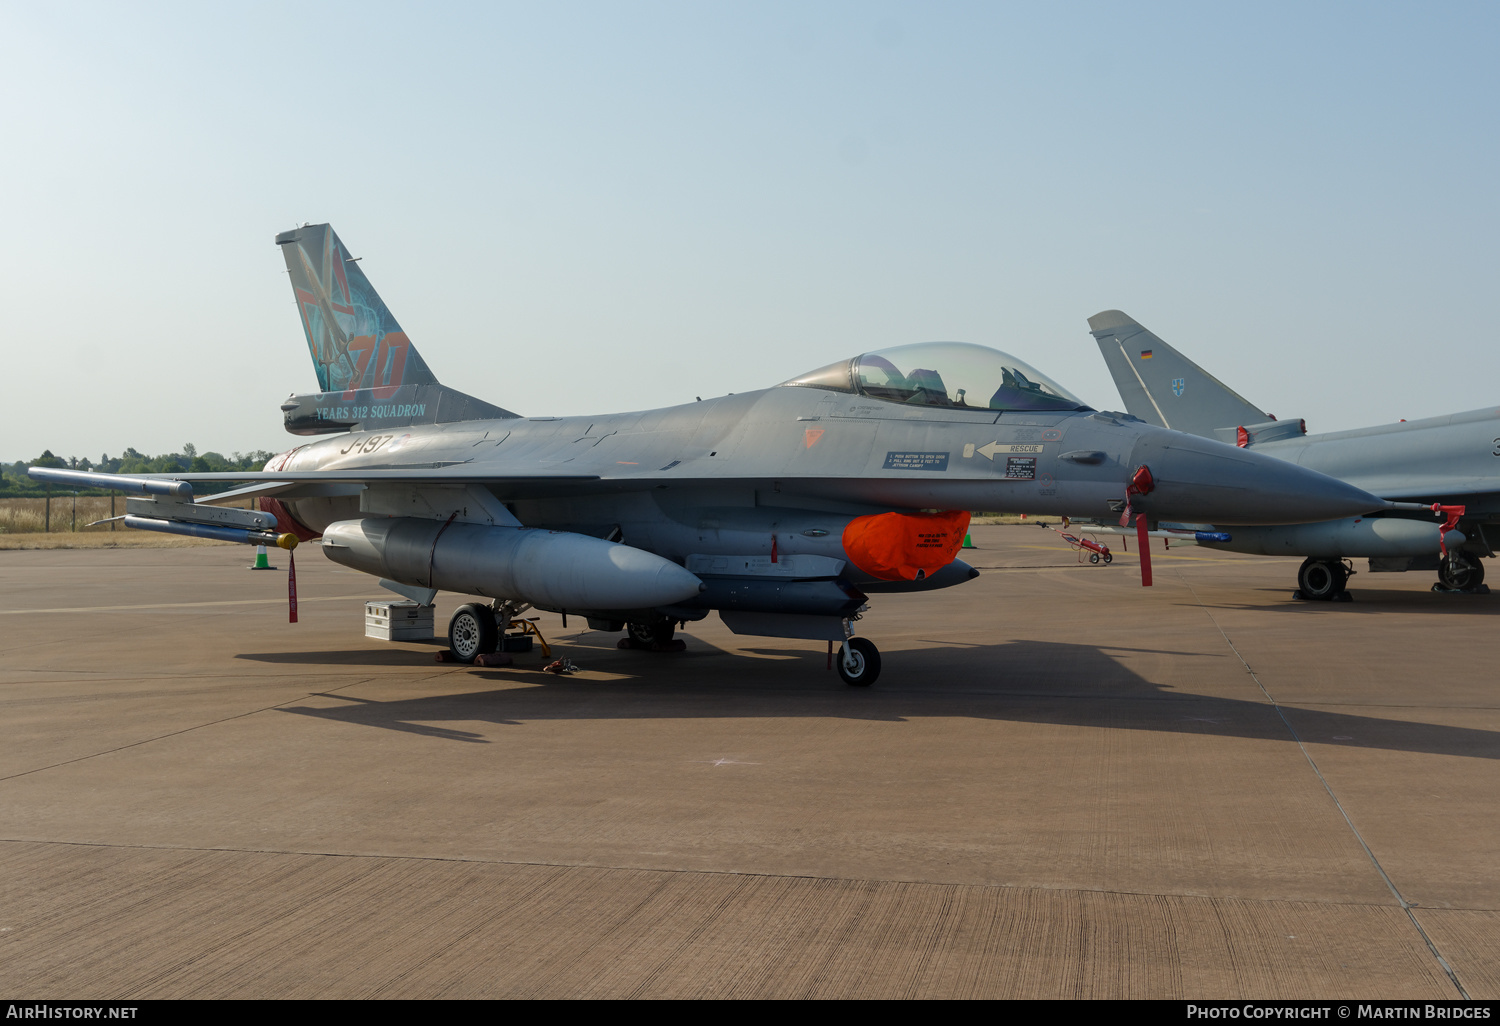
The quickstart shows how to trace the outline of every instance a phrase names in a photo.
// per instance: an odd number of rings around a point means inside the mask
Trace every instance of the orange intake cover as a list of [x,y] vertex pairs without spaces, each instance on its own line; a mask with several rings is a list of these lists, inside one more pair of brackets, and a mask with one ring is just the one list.
[[858,517],[848,524],[842,536],[844,550],[856,567],[873,577],[883,580],[913,580],[930,575],[949,564],[957,557],[969,526],[970,514],[964,510],[934,513],[888,513]]

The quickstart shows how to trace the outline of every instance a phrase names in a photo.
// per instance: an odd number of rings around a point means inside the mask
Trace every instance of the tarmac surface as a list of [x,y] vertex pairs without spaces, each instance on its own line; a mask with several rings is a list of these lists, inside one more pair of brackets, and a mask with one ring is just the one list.
[[[1433,574],[1359,574],[1349,605],[1292,602],[1296,560],[1233,556],[1190,547],[1155,552],[1155,587],[1140,588],[1133,555],[1091,567],[1051,531],[976,526],[978,580],[941,593],[878,597],[858,629],[881,647],[884,674],[871,689],[849,688],[827,669],[823,643],[734,637],[715,616],[687,629],[683,654],[617,650],[616,638],[544,614],[542,630],[582,671],[566,678],[542,673],[539,653],[494,671],[433,662],[442,645],[364,639],[363,600],[389,598],[369,579],[299,548],[300,624],[286,623],[284,570],[249,573],[246,548],[0,552],[0,996],[19,998],[509,997],[1494,998],[1500,995],[1500,875],[1496,871],[1500,730],[1495,657],[1500,597],[1432,594]],[[439,631],[460,597],[439,596]]]

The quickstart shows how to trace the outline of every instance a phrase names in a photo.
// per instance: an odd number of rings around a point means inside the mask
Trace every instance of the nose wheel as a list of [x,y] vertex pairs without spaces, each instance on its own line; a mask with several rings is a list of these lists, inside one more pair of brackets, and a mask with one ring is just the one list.
[[862,687],[871,685],[879,676],[881,668],[881,660],[876,646],[866,638],[856,637],[847,639],[837,655],[836,663],[839,674],[846,684]]

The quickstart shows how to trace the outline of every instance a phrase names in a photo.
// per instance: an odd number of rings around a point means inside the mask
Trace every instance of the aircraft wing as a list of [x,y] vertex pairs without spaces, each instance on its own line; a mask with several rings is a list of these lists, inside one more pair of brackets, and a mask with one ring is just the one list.
[[324,483],[291,481],[279,478],[275,480],[254,483],[227,491],[196,497],[198,504],[215,506],[230,505],[238,501],[262,497],[281,497],[292,499],[357,495],[364,485],[348,482],[328,482]]
[[[456,465],[437,468],[358,468],[303,471],[220,472],[131,475],[135,478],[195,482],[246,481],[254,483],[241,490],[247,497],[253,489],[269,488],[300,483],[354,482],[361,483],[377,482],[488,483],[574,481],[601,481],[600,475],[551,473],[547,472],[510,473],[476,466]],[[90,487],[109,487],[109,484],[95,484]],[[114,475],[93,475],[106,478]]]
[[[528,485],[600,481],[598,475],[552,473],[547,471],[511,474],[465,466],[433,468],[403,468],[265,472],[256,471],[121,475],[47,468],[30,468],[29,473],[34,478],[60,484],[147,494],[167,495],[209,506],[222,506],[257,497],[308,498],[356,495],[367,485],[381,482],[451,484],[478,483],[524,488]],[[226,482],[248,482],[240,488],[198,497],[191,495],[191,485],[196,482]]]
[[[358,495],[366,486],[379,483],[432,484],[461,484],[480,483],[497,486],[514,496],[520,496],[541,486],[582,485],[603,480],[598,475],[543,473],[515,474],[463,467],[432,469],[359,469],[292,472],[189,473],[160,476],[190,483],[202,481],[248,481],[244,486],[227,491],[199,496],[195,501],[203,505],[227,505],[253,498],[302,499]],[[107,483],[91,487],[110,487]]]
[[[355,467],[297,471],[225,472],[119,475],[31,467],[32,477],[76,486],[165,495],[199,506],[227,506],[253,498],[289,500],[358,495],[366,487],[382,485],[484,485],[503,502],[520,499],[619,493],[661,486],[707,485],[716,488],[776,488],[785,493],[902,508],[917,508],[933,504],[927,491],[911,492],[912,481],[879,477],[830,477],[822,472],[801,476],[784,472],[737,474],[722,465],[709,468],[634,466],[597,474],[573,473],[527,466],[523,471],[502,465],[465,463],[434,467],[375,468]],[[191,486],[202,482],[243,482],[242,488],[195,497]],[[925,480],[914,483],[925,489]]]

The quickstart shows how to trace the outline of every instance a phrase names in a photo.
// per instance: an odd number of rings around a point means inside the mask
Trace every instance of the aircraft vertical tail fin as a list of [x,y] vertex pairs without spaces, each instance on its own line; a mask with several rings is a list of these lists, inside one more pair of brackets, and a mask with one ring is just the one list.
[[330,225],[306,225],[277,235],[275,242],[282,249],[319,386],[318,394],[293,396],[282,404],[285,427],[292,433],[301,434],[516,417],[513,413],[440,384]]
[[276,244],[282,247],[321,391],[326,392],[436,383],[434,376],[330,225],[309,225],[276,235]]
[[1273,419],[1121,311],[1108,309],[1089,318],[1089,325],[1129,413],[1152,424],[1206,437],[1232,440],[1238,425],[1264,425]]

